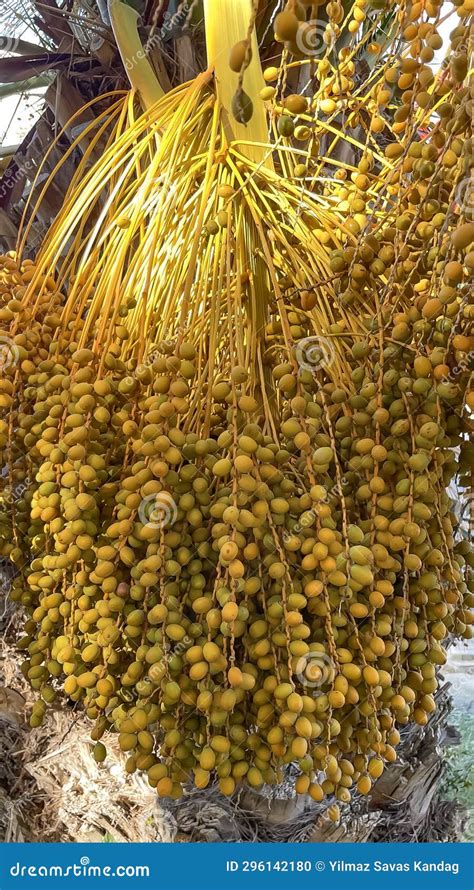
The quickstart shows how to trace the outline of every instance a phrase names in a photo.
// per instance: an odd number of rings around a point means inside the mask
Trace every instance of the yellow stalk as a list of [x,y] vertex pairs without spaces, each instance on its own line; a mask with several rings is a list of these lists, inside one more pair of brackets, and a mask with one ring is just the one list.
[[252,15],[252,0],[204,0],[204,11],[208,65],[215,71],[217,94],[223,109],[223,122],[229,140],[241,143],[241,152],[253,162],[272,168],[271,151],[269,147],[267,118],[263,101],[258,96],[265,84],[260,59],[256,32],[253,28],[251,39],[252,58],[245,72],[243,84],[244,90],[253,102],[254,109],[252,119],[245,125],[237,122],[232,113],[232,101],[239,84],[239,76],[229,68],[229,54],[231,49],[237,42],[246,39]]
[[145,51],[140,40],[137,28],[138,13],[132,8],[119,0],[108,0],[108,10],[115,39],[128,77],[133,88],[138,94],[145,110],[151,107],[164,96],[164,92],[149,61],[146,57]]
[[[258,167],[273,171],[272,148],[269,144],[268,122],[264,104],[259,95],[265,84],[263,76],[255,27],[250,28],[254,15],[255,9],[253,0],[204,0],[204,12],[208,66],[214,70],[217,95],[221,109],[221,120],[227,140],[245,158]],[[255,379],[261,381],[255,395],[260,399],[267,398],[267,394],[273,392],[271,376],[268,367],[264,367],[262,357],[265,347],[265,328],[269,318],[269,301],[271,286],[268,264],[261,251],[262,234],[255,211],[250,202],[244,215],[241,235],[243,251],[251,271],[248,310],[252,346],[247,360],[254,372]],[[229,65],[229,55],[233,45],[245,39],[250,39],[251,58],[242,76],[232,71]],[[235,118],[232,111],[232,102],[238,88],[242,88],[253,102],[253,114],[248,124],[241,124]],[[240,188],[244,187],[245,178],[240,180]]]

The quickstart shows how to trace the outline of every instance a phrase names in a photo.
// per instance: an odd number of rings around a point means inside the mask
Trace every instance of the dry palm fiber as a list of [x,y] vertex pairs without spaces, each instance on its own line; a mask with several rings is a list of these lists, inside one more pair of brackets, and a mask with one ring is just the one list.
[[[318,68],[313,99],[283,95],[291,46],[284,51],[275,94],[260,99],[261,75],[250,4],[234,6],[220,0],[230,47],[237,37],[253,42],[251,61],[244,47],[240,79],[213,52],[216,4],[206,3],[208,46],[215,67],[137,114],[134,93],[118,104],[109,146],[98,165],[81,164],[63,208],[33,266],[11,256],[3,260],[4,322],[13,357],[2,384],[3,425],[0,432],[10,466],[4,490],[13,501],[13,546],[6,516],[3,551],[17,566],[30,559],[14,581],[12,597],[27,607],[23,670],[41,696],[31,719],[36,727],[62,688],[94,721],[95,757],[106,757],[102,733],[117,730],[129,772],[145,771],[160,795],[178,797],[189,778],[201,789],[217,776],[221,792],[281,782],[286,763],[297,763],[296,789],[318,801],[328,794],[347,803],[353,783],[364,794],[396,754],[400,724],[426,723],[435,706],[436,666],[443,663],[446,635],[470,636],[473,556],[466,541],[458,541],[447,486],[455,475],[465,483],[472,449],[466,440],[472,409],[469,275],[472,269],[473,225],[459,196],[469,158],[462,137],[467,128],[465,72],[458,47],[470,34],[463,8],[452,40],[449,73],[431,79],[413,63],[425,46],[409,36],[398,79],[404,102],[386,110],[382,126],[393,140],[382,153],[372,134],[380,132],[381,85],[392,82],[395,48],[369,81],[370,95],[352,81],[350,50],[330,77],[332,48]],[[366,133],[366,144],[346,136],[362,156],[343,176],[328,183],[327,165],[339,166],[333,151],[319,158],[315,133],[340,133],[331,121],[345,90]],[[293,123],[308,130],[302,172]],[[229,94],[238,118],[254,106],[247,126],[233,122]],[[268,127],[264,101],[270,101],[269,143],[258,137]],[[400,6],[392,5],[406,33],[412,34]],[[423,83],[429,87],[428,100],[412,101]],[[15,499],[16,480],[27,478],[26,491]],[[430,135],[420,141],[421,123]]]

